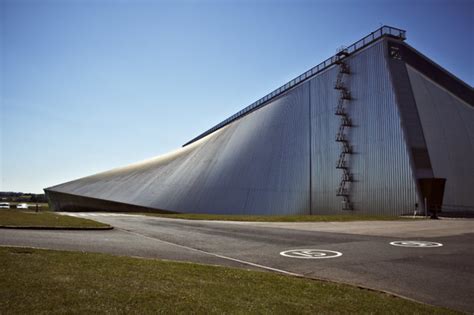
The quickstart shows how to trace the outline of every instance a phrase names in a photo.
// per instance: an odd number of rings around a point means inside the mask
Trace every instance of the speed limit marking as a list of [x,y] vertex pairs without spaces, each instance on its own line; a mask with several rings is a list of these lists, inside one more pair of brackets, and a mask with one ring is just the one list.
[[330,250],[318,249],[292,249],[294,250],[289,250],[280,252],[280,255],[287,257],[293,258],[308,259],[317,259],[334,258],[342,256],[342,253],[340,252]]
[[391,245],[396,246],[403,247],[422,248],[427,248],[440,247],[444,245],[442,243],[426,241],[413,241],[409,240],[407,241],[396,241],[390,242]]

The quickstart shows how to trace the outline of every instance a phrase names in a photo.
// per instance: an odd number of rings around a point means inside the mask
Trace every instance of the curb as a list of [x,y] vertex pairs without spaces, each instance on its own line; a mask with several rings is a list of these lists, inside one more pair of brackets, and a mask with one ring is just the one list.
[[4,225],[0,225],[0,229],[16,229],[37,230],[111,230],[115,228],[113,226],[99,227],[75,227],[59,226],[55,227],[51,226],[18,226]]

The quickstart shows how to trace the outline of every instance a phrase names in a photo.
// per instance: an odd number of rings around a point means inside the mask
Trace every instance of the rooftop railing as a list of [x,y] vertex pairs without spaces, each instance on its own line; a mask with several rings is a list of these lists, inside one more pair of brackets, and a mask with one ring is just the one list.
[[[218,124],[183,145],[183,147],[192,143],[210,134],[228,124],[267,104],[271,100],[272,100],[293,88],[311,77],[333,65],[338,58],[337,53],[309,70],[268,94]],[[338,52],[344,50],[347,54],[351,54],[367,46],[376,40],[384,36],[389,36],[397,39],[404,40],[406,39],[406,31],[398,28],[387,26],[383,26],[349,46],[338,49]]]

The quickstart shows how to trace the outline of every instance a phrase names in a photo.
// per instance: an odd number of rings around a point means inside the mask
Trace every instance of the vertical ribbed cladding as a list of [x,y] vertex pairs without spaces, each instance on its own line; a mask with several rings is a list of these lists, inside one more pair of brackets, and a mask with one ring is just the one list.
[[191,162],[182,163],[172,174],[178,180],[173,185],[177,190],[186,185],[186,191],[170,199],[169,194],[156,196],[154,204],[157,208],[186,212],[241,214],[309,214],[309,142],[309,123],[307,117],[309,105],[309,93],[307,84],[303,84],[270,104],[228,125],[222,133],[215,138],[214,145],[209,144],[206,137],[194,154]]
[[443,211],[474,211],[474,206],[473,188],[474,184],[474,107],[453,94],[444,87],[439,85],[413,67],[407,65],[408,76],[412,87],[430,157],[435,177],[447,178],[443,203]]
[[340,212],[340,204],[339,199],[336,195],[336,191],[339,180],[340,172],[335,168],[337,159],[339,155],[339,145],[335,141],[336,132],[339,124],[334,113],[338,98],[338,93],[333,89],[338,69],[334,67],[322,73],[311,80],[311,125],[312,135],[311,139],[312,183],[312,214],[333,213]]
[[[413,172],[413,177],[416,181],[420,178],[429,178],[433,177],[433,171],[424,136],[418,111],[416,106],[412,87],[410,84],[406,66],[405,54],[400,53],[400,49],[406,46],[399,41],[390,39],[386,41],[386,58],[396,98],[398,110],[401,118],[403,130],[410,162]],[[418,199],[417,203],[422,210],[424,203],[421,195],[421,191],[417,189]],[[395,56],[390,56],[390,52],[396,51]]]
[[[308,141],[309,133],[309,123],[307,117],[309,102],[308,84],[303,84],[270,104],[231,124],[235,130],[231,138],[227,140],[225,146],[216,154],[214,168],[202,185],[202,194],[196,212],[234,213],[257,214],[309,214],[309,145]],[[242,208],[237,212],[234,208],[234,203],[230,202],[236,194],[242,194]],[[218,195],[225,203],[216,203],[212,201]]]
[[[325,214],[349,213],[342,210],[340,197],[335,195],[342,173],[335,167],[341,150],[335,139],[340,118],[334,113],[340,95],[334,87],[338,68],[329,66],[309,81],[300,84],[266,105],[171,154],[49,188],[48,190],[72,195],[112,201],[151,208],[180,212],[238,214],[310,214]],[[347,60],[352,73],[343,79],[353,98],[346,107],[354,125],[346,131],[354,152],[347,161],[356,181],[350,185],[350,198],[354,205],[354,213],[397,214],[412,212],[417,199],[416,184],[410,163],[409,146],[402,126],[403,118],[394,87],[395,83],[389,72],[386,41],[382,39],[370,46],[349,56]]]
[[[309,122],[308,118],[309,104],[309,85],[305,83],[295,88],[271,103],[195,142],[170,154],[153,159],[49,188],[48,191],[63,193],[54,196],[68,200],[68,206],[80,199],[82,205],[87,204],[93,205],[100,201],[105,200],[151,208],[179,212],[235,214],[309,214]],[[98,200],[86,202],[77,196]]]
[[[354,126],[347,133],[354,152],[349,158],[349,166],[355,180],[350,187],[350,195],[356,213],[389,214],[399,214],[413,211],[417,198],[415,181],[413,177],[393,88],[385,58],[384,42],[380,41],[372,46],[347,58],[352,73],[344,79],[353,98],[347,107]],[[312,197],[312,205],[313,213],[345,213],[341,208],[341,199],[336,196],[336,189],[341,173],[336,170],[335,166],[340,150],[335,141],[339,118],[333,113],[338,99],[338,93],[333,87],[337,72],[337,68],[333,68],[314,78],[311,83],[312,128],[313,132],[312,143],[312,174],[313,178]]]

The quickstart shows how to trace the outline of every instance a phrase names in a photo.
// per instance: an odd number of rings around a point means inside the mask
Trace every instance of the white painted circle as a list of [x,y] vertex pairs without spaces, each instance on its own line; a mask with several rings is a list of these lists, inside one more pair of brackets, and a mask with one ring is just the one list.
[[289,250],[280,252],[280,255],[287,257],[293,258],[310,259],[317,259],[334,258],[342,256],[342,253],[335,251],[319,249],[292,249],[294,250]]
[[389,243],[394,246],[404,247],[421,248],[425,248],[440,247],[444,245],[441,243],[426,241],[394,241]]

